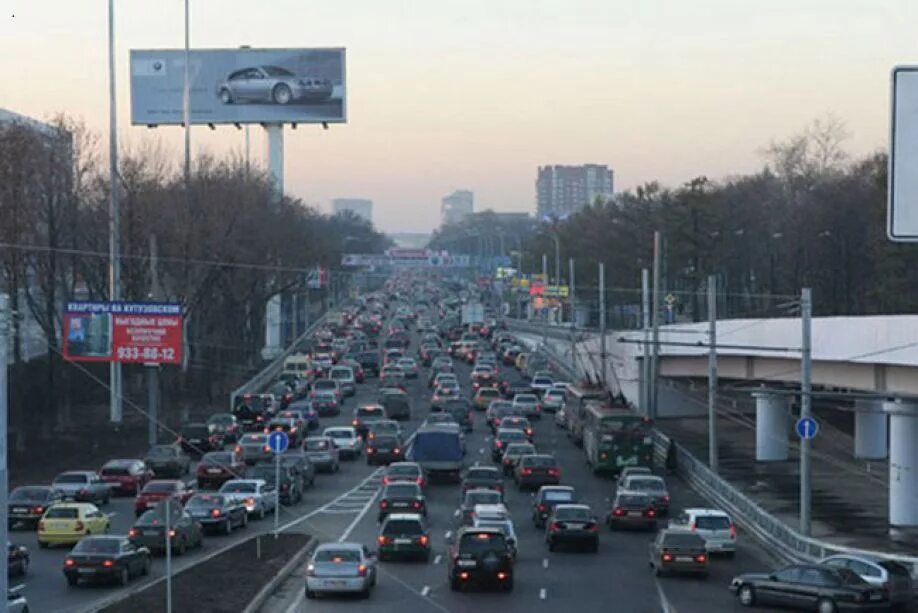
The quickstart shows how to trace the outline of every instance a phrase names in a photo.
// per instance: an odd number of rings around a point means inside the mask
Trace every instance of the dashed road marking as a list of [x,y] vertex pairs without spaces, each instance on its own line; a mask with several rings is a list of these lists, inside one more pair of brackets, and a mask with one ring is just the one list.
[[542,564],[542,565],[544,569],[548,569],[549,567],[549,560],[548,558],[544,558]]
[[454,512],[453,516],[456,518],[458,518],[460,515],[460,510],[458,509],[457,508]]
[[438,554],[434,559],[433,563],[436,565],[440,563],[442,559],[442,555]]
[[425,584],[420,592],[422,596],[427,597],[430,591],[430,587],[426,585]]
[[447,531],[445,534],[445,539],[450,539],[452,535],[452,531]]
[[547,596],[547,589],[545,588],[541,588],[539,592],[539,596],[540,600],[546,600]]
[[484,454],[484,448],[480,448],[479,450],[479,454]]
[[671,604],[668,600],[659,581],[655,581],[655,585],[660,603],[662,613],[676,613],[676,609]]

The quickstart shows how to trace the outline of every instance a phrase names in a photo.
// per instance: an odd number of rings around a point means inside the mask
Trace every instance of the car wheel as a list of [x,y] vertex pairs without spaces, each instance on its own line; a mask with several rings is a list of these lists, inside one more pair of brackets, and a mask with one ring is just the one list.
[[141,571],[141,575],[146,576],[149,574],[151,566],[151,562],[149,557],[145,555]]
[[185,539],[181,538],[176,549],[176,556],[182,556],[187,552],[187,547]]
[[553,552],[555,551],[557,546],[553,540],[548,540],[547,542],[549,551]]
[[737,597],[740,603],[744,606],[750,607],[755,605],[756,599],[754,589],[748,585],[742,585],[737,593]]
[[246,527],[248,523],[248,516],[247,512],[243,512],[241,516],[241,527]]
[[505,582],[502,587],[504,591],[510,592],[513,591],[514,586],[514,582],[512,574]]
[[223,104],[233,104],[233,98],[232,94],[228,88],[222,88],[219,93],[219,98]]
[[288,86],[283,84],[276,85],[272,93],[272,98],[274,102],[281,105],[285,105],[290,103],[293,97],[292,92]]
[[224,525],[223,530],[224,534],[226,535],[230,535],[231,534],[233,529],[232,522],[231,518],[228,517]]
[[460,591],[461,585],[459,581],[455,578],[451,578],[450,583],[450,587],[451,591]]
[[306,589],[305,591],[305,595],[307,599],[315,599],[317,596],[316,592],[312,590]]
[[78,581],[78,577],[76,576],[70,576],[68,575],[66,579],[69,587],[73,587],[77,586]]
[[40,549],[47,549],[48,547],[48,543],[43,541],[38,540],[40,541],[38,541]]
[[369,599],[370,597],[371,592],[369,587],[360,592],[360,598],[365,599]]
[[20,565],[17,575],[20,576],[26,576],[28,572],[29,562],[29,558],[23,558]]
[[130,574],[128,568],[124,566],[121,570],[118,577],[118,581],[119,585],[123,586],[127,585],[130,579]]
[[817,603],[817,609],[818,613],[836,613],[837,609],[835,603],[832,599],[828,598],[821,598]]
[[257,516],[259,520],[263,520],[265,517],[266,513],[264,507],[260,507],[258,511],[258,515]]

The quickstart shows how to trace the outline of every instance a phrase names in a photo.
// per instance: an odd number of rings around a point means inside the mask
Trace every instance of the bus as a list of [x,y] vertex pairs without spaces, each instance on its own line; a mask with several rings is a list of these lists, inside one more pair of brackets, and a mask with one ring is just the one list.
[[595,474],[617,477],[623,468],[641,466],[652,468],[653,458],[653,443],[650,419],[632,413],[626,406],[610,406],[589,401],[584,412],[583,429],[583,447],[587,457],[587,461]]
[[604,402],[607,398],[607,393],[599,386],[586,386],[570,384],[565,392],[565,402],[564,409],[569,438],[578,446],[583,446],[583,427],[587,402]]

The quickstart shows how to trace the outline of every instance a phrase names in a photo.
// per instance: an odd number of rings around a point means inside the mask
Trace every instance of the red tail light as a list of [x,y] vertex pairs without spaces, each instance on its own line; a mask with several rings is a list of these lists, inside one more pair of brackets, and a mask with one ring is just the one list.
[[356,427],[357,426],[361,423],[360,422],[358,419],[354,419],[353,421],[352,419],[352,425]]
[[538,507],[537,506],[539,512],[545,512],[547,509],[546,505],[542,504],[539,504]]
[[236,446],[235,449],[235,453],[240,454],[242,453],[242,447],[240,446]]
[[102,564],[104,568],[105,567],[110,568],[114,566],[114,561],[112,560],[104,560]]
[[468,580],[470,577],[470,573],[466,571],[463,571],[459,573],[459,578],[462,580]]
[[177,531],[174,529],[170,529],[169,532],[169,537],[171,538],[175,538],[177,535]]
[[392,539],[384,535],[380,535],[377,540],[379,545],[385,545],[390,543]]
[[81,521],[77,521],[75,525],[75,531],[80,532],[84,530],[85,526],[83,522]]
[[505,457],[503,463],[506,465],[510,465],[511,463],[511,461],[509,457]]
[[507,579],[509,575],[505,572],[501,571],[497,573],[497,578],[502,581]]
[[701,563],[703,563],[707,561],[707,556],[704,554],[700,554],[696,556],[695,557],[695,561]]
[[129,538],[130,537],[137,537],[141,534],[139,530],[135,528],[131,528],[128,533]]
[[531,475],[532,473],[532,469],[528,468],[523,468],[521,472],[522,472],[522,475]]
[[666,562],[670,562],[674,560],[673,555],[667,552],[664,552],[662,555],[662,561]]
[[503,441],[499,440],[495,443],[496,448],[500,449],[501,448],[503,447]]
[[401,451],[400,449],[396,447],[393,451],[394,454],[398,454],[402,452]]
[[363,564],[360,564],[357,569],[359,577],[360,576],[366,576],[367,570],[367,566]]
[[613,516],[618,517],[622,517],[626,515],[626,513],[625,509],[619,507],[615,507],[612,512]]
[[587,529],[591,532],[598,532],[599,528],[598,524],[594,522],[592,522],[587,525]]
[[417,501],[415,501],[412,503],[412,507],[415,509],[420,509],[422,505],[421,506],[421,502]]
[[553,532],[559,531],[561,528],[560,524],[557,522],[553,522],[550,526],[550,531]]
[[70,558],[66,558],[64,562],[64,566],[67,567],[71,567],[75,566],[75,560]]
[[41,514],[44,512],[44,508],[41,506],[37,506],[32,509],[33,514]]
[[664,495],[662,498],[662,500],[663,502],[668,504],[670,502],[670,498],[668,495]]
[[271,449],[270,446],[266,445],[264,446],[263,447],[263,452],[268,453],[272,450]]
[[730,538],[735,540],[736,538],[736,530],[735,525],[731,523],[730,527],[729,528],[729,532]]
[[428,546],[429,542],[429,537],[425,535],[423,535],[418,538],[418,543],[424,547]]
[[38,527],[38,531],[44,531],[45,529],[45,525],[44,521],[39,521]]
[[558,477],[560,476],[560,469],[556,468],[551,468],[548,471],[549,476]]
[[424,481],[422,477],[418,477],[417,479],[416,477],[416,483],[419,485],[423,485]]
[[644,511],[644,516],[648,517],[652,517],[651,518],[656,516],[656,512],[655,509],[651,508]]
[[212,517],[216,518],[221,517],[222,513],[221,509],[217,508],[213,508],[211,512]]
[[389,507],[389,502],[386,500],[382,500],[381,502],[380,500],[379,506],[381,509],[385,509]]
[[390,477],[386,476],[383,479],[383,484],[387,485],[391,483],[391,481]]

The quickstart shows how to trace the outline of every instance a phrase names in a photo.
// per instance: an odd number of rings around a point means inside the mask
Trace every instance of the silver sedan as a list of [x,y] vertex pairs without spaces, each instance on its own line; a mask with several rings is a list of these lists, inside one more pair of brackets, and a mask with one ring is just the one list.
[[298,102],[307,103],[323,102],[331,97],[334,87],[329,79],[301,75],[297,75],[282,67],[266,65],[241,69],[230,73],[217,87],[217,96],[223,104],[232,104],[238,102],[257,102],[284,105]]
[[364,598],[368,598],[377,580],[377,557],[364,546],[358,543],[325,543],[317,548],[307,568],[305,595],[311,600],[321,593],[340,593],[349,592],[358,593]]

